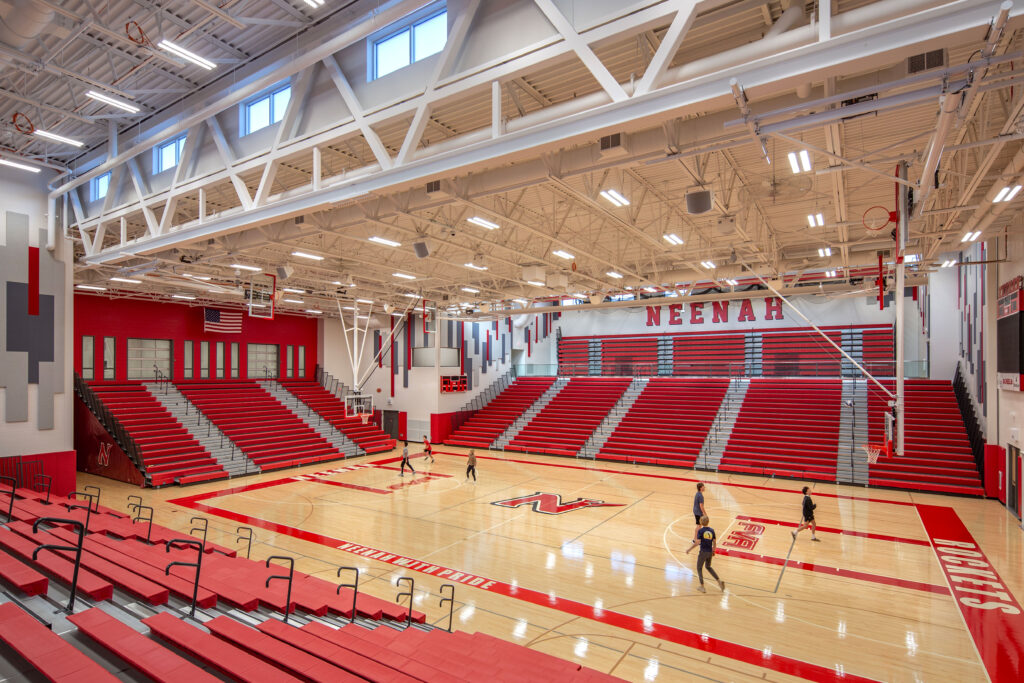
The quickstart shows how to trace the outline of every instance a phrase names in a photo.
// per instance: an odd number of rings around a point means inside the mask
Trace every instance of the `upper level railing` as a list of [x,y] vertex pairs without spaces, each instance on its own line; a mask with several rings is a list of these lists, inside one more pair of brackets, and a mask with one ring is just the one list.
[[[732,378],[785,377],[861,378],[865,375],[848,361],[777,361],[755,364],[744,362],[674,363],[668,364],[652,362],[633,363],[625,362],[594,364],[586,363],[536,364],[522,364],[515,366],[516,376],[552,376],[577,377],[619,376],[638,377],[728,377]],[[891,378],[896,376],[896,363],[889,361],[862,362],[864,369],[874,377]],[[912,379],[929,378],[929,363],[924,360],[904,362],[904,377]]]

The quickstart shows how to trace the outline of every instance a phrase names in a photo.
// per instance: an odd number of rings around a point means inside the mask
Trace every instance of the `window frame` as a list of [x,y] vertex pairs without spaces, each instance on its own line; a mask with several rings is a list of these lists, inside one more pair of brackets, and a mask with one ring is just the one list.
[[[187,135],[183,134],[158,144],[154,148],[153,167],[154,175],[165,172],[177,167],[180,163]],[[162,166],[163,151],[172,146],[175,148],[174,163],[166,167]]]
[[[275,97],[285,91],[289,91],[289,104],[291,100],[292,83],[288,81],[265,92],[258,96],[244,102],[240,106],[240,137],[244,137],[277,124],[283,121],[284,111],[280,112],[280,116],[275,116]],[[268,101],[268,124],[252,129],[250,112],[253,107],[264,101]]]
[[81,338],[82,352],[81,374],[82,380],[91,381],[95,379],[95,337],[91,335],[83,335]]
[[[376,36],[369,39],[367,45],[367,81],[371,82],[395,73],[429,57],[439,54],[447,44],[450,26],[447,21],[447,4],[443,3],[418,12],[395,24]],[[446,15],[446,23],[445,40],[440,50],[424,56],[419,59],[415,59],[416,51],[415,28],[442,15]],[[404,65],[382,74],[378,71],[378,46],[406,32],[409,34],[408,44],[409,48],[408,60]]]
[[230,377],[233,379],[239,379],[239,346],[238,342],[232,342],[230,349],[231,364]]
[[210,356],[209,341],[200,341],[200,379],[210,379]]
[[[89,188],[90,202],[96,202],[105,198],[111,188],[109,186],[112,174],[111,170],[99,176],[95,177],[90,180]],[[106,181],[103,190],[102,194],[99,193],[100,185],[104,180]]]
[[116,380],[116,338],[111,336],[103,336],[103,380]]
[[184,340],[183,357],[183,379],[194,379],[194,342],[191,340]]
[[215,353],[216,361],[215,376],[217,379],[221,379],[225,378],[225,342],[221,341],[217,341],[215,347]]

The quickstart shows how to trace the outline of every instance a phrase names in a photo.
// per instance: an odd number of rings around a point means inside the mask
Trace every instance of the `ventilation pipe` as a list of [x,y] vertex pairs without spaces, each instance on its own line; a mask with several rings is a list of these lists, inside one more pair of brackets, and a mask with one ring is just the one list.
[[764,35],[765,39],[772,38],[795,27],[798,21],[804,19],[804,10],[802,4],[795,4],[785,10],[779,18]]
[[8,11],[0,17],[0,41],[11,47],[21,49],[30,45],[46,28],[52,21],[54,17],[54,11],[33,0],[10,0]]

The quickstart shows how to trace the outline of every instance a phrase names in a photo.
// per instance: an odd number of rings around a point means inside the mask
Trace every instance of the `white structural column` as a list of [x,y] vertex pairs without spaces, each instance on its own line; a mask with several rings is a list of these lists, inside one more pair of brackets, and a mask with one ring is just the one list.
[[[896,407],[896,455],[903,455],[905,440],[904,433],[905,411],[905,354],[904,350],[905,336],[905,299],[904,295],[905,279],[905,266],[904,261],[908,230],[908,199],[909,189],[904,185],[900,185],[898,193],[899,197],[898,206],[899,217],[897,229],[896,277],[894,290],[896,314]],[[899,164],[899,174],[902,179],[907,180],[908,164],[904,161]]]

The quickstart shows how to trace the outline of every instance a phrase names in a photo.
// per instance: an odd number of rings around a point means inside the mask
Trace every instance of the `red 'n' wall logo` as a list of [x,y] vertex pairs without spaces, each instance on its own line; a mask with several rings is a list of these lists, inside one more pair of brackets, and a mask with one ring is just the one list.
[[532,495],[492,502],[491,504],[504,507],[513,508],[528,504],[532,504],[533,511],[544,514],[555,515],[584,508],[622,506],[626,504],[606,503],[600,500],[579,498],[573,501],[562,503],[560,494],[536,492]]
[[110,463],[110,457],[113,444],[109,443],[101,443],[99,446],[99,451],[97,455],[97,462],[100,467],[107,467]]

